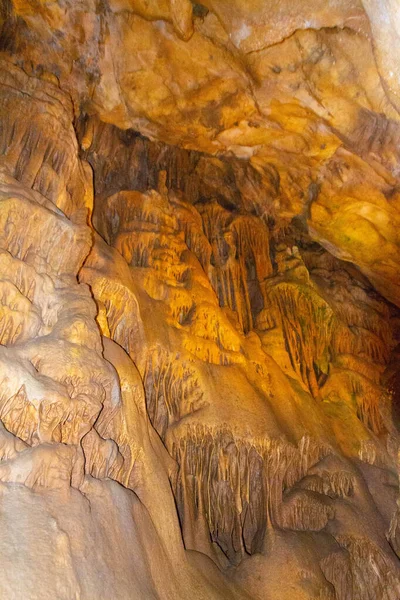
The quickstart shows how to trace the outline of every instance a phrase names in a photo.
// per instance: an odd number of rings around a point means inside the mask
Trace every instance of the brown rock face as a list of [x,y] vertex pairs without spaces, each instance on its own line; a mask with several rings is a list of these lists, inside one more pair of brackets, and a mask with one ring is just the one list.
[[400,19],[396,2],[321,1],[167,0],[52,1],[4,0],[0,7],[0,444],[0,599],[16,600],[400,600],[400,505],[398,484],[400,403],[399,94],[397,41]]

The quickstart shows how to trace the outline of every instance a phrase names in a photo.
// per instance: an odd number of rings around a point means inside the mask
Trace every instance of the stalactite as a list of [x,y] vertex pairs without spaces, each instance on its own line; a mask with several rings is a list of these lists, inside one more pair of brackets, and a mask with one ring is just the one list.
[[276,312],[274,321],[281,324],[287,349],[294,369],[301,377],[304,382],[309,388],[314,397],[319,397],[319,388],[317,376],[318,370],[323,370],[327,361],[333,326],[333,312],[329,306],[314,290],[296,283],[287,282],[275,283],[267,288],[267,296],[271,310]]
[[203,395],[194,367],[180,360],[179,354],[174,356],[159,346],[149,352],[143,377],[147,408],[151,422],[160,436],[164,439],[168,427],[178,422],[186,416],[192,414],[204,406]]
[[[186,513],[185,503],[191,503],[190,513],[197,515],[203,509],[211,536],[233,564],[240,562],[245,553],[254,553],[262,549],[267,528],[288,526],[289,521],[282,519],[281,511],[284,491],[291,488],[306,475],[310,468],[330,451],[308,438],[303,438],[297,447],[278,440],[248,441],[236,438],[228,428],[216,430],[198,426],[190,428],[173,446],[172,453],[180,466],[176,492],[178,504],[182,519]],[[308,510],[305,522],[312,517]]]
[[333,519],[335,515],[334,509],[330,506],[322,502],[318,494],[309,493],[298,494],[286,499],[281,520],[282,528],[291,529],[298,531],[320,531],[325,528],[330,519]]
[[336,367],[332,370],[330,378],[324,388],[324,393],[328,397],[331,392],[332,394],[334,389],[341,388],[343,397],[347,397],[350,404],[363,424],[377,435],[386,430],[383,416],[385,412],[384,406],[388,399],[387,393],[382,387],[360,373],[343,367]]
[[268,230],[260,220],[251,216],[233,215],[215,202],[198,206],[202,219],[204,232],[212,247],[211,267],[209,267],[210,279],[219,299],[221,306],[228,306],[237,313],[241,329],[246,332],[253,328],[255,316],[263,309],[264,300],[262,289],[266,279],[272,271],[269,253],[269,237]]
[[390,346],[386,343],[378,336],[371,331],[362,329],[355,327],[346,327],[342,326],[337,328],[333,335],[332,346],[336,354],[354,354],[352,355],[363,357],[373,363],[384,364],[388,361],[390,350]]
[[210,243],[203,231],[203,225],[201,217],[197,210],[185,201],[180,200],[174,195],[171,202],[178,220],[179,227],[184,233],[186,243],[188,247],[195,255],[198,259],[204,270],[207,271],[211,260],[212,248]]
[[354,476],[352,473],[341,470],[337,471],[329,471],[325,470],[316,474],[313,473],[303,479],[300,486],[302,488],[328,496],[331,498],[345,498],[353,495],[354,487]]
[[120,480],[121,471],[123,467],[124,460],[115,441],[111,439],[104,439],[99,435],[95,429],[91,429],[84,437],[82,441],[82,446],[85,458],[85,472],[98,479],[103,479],[107,477],[117,480]]

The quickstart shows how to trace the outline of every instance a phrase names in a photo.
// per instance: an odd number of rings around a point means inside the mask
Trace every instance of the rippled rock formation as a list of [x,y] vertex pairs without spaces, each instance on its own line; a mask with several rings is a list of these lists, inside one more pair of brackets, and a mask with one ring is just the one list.
[[0,524],[0,597],[9,600],[145,600],[149,599],[326,600],[396,600],[400,599],[399,390],[399,159],[398,68],[388,50],[388,40],[397,40],[396,4],[388,1],[378,15],[373,1],[277,3],[210,0],[199,5],[188,0],[85,2],[6,0],[0,10]]

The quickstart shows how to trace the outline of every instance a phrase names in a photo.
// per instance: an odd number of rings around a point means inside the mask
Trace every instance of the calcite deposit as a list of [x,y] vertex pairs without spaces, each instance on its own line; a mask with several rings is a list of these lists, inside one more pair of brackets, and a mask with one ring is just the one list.
[[400,232],[400,10],[396,0],[203,0],[0,0],[0,600],[400,600]]

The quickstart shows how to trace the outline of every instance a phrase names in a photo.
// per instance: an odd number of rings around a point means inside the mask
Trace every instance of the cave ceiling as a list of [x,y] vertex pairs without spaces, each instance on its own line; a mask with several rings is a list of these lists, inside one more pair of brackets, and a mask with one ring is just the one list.
[[[149,138],[209,156],[206,172],[217,171],[225,187],[224,172],[231,161],[254,175],[241,174],[242,208],[261,215],[270,211],[285,219],[299,218],[312,237],[339,258],[355,263],[381,293],[396,305],[400,303],[398,222],[399,190],[399,102],[398,65],[390,49],[398,42],[398,21],[395,2],[385,2],[386,25],[376,2],[338,1],[293,2],[261,1],[210,1],[198,4],[183,0],[146,2],[125,0],[86,2],[8,2],[3,9],[3,45],[24,68],[59,82],[70,93],[77,115],[95,116],[124,130],[132,129]],[[90,131],[84,143],[90,146]]]

